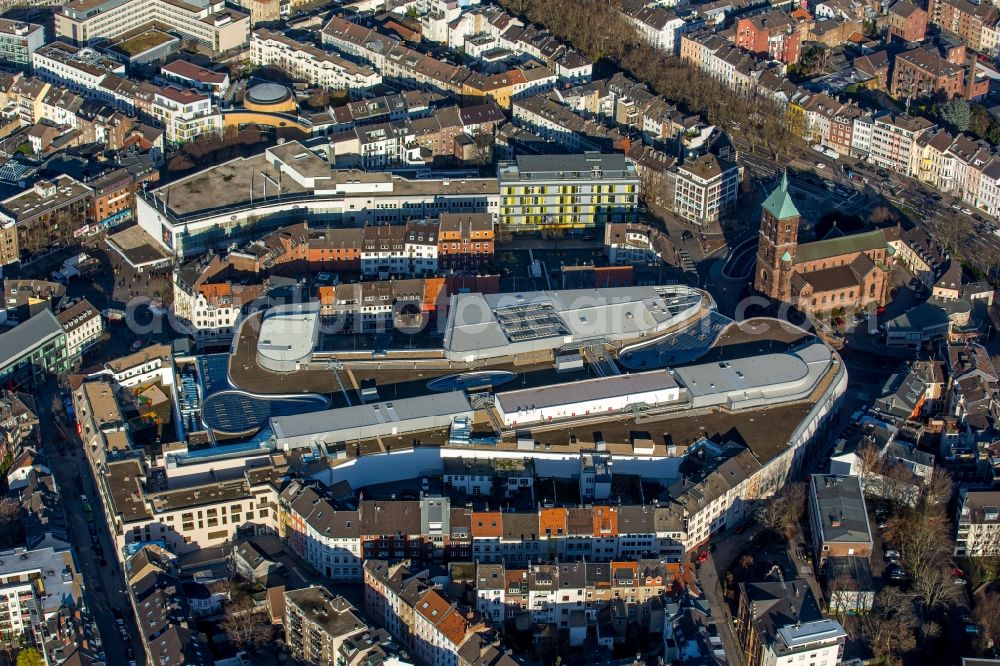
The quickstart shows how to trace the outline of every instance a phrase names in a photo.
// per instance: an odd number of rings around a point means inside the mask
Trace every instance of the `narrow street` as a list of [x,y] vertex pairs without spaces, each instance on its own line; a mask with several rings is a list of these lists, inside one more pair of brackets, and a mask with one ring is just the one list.
[[[114,555],[114,546],[103,516],[103,508],[93,478],[76,437],[59,419],[53,410],[53,403],[57,394],[55,384],[50,384],[37,401],[42,439],[58,488],[67,526],[68,536],[77,554],[84,582],[84,598],[99,630],[107,664],[126,665],[131,661],[144,662],[141,644],[136,638],[139,634],[128,598],[124,591],[124,579]],[[81,495],[87,496],[92,509],[100,551],[91,543],[90,530]],[[126,642],[119,630],[115,610],[124,616],[128,638],[133,657],[129,655]]]
[[[713,552],[701,565],[698,575],[698,579],[706,598],[708,605],[712,608],[713,616],[717,623],[719,637],[721,638],[728,662],[732,666],[743,666],[743,655],[734,634],[734,622],[729,610],[729,606],[724,597],[719,578],[715,554]],[[744,538],[749,539],[753,534],[733,535],[739,538],[739,546],[745,543]],[[716,551],[719,552],[724,542],[719,542]],[[723,562],[726,569],[731,562]]]

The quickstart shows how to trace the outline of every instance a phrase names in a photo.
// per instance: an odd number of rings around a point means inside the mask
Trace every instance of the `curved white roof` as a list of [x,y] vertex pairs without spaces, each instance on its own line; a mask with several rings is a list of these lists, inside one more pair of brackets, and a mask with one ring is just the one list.
[[297,363],[310,361],[319,336],[319,302],[278,306],[268,310],[262,319],[257,348],[258,362],[264,367],[275,371],[286,372],[295,370]]

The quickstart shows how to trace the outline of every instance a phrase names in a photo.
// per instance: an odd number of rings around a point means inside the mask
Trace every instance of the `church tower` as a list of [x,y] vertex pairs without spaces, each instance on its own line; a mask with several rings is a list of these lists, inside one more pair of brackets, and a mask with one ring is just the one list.
[[791,301],[791,276],[796,254],[798,229],[801,217],[789,193],[787,171],[783,175],[780,185],[764,200],[759,235],[754,287],[760,293],[778,301]]

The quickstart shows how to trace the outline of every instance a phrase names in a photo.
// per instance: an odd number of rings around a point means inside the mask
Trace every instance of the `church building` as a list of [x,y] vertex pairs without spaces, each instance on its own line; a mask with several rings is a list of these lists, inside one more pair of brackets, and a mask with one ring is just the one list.
[[759,235],[755,282],[757,292],[776,300],[791,303],[802,311],[825,312],[839,308],[856,309],[872,304],[878,307],[887,303],[894,250],[881,230],[832,237],[807,243],[798,243],[801,216],[789,192],[787,174],[783,174],[781,184],[764,201]]

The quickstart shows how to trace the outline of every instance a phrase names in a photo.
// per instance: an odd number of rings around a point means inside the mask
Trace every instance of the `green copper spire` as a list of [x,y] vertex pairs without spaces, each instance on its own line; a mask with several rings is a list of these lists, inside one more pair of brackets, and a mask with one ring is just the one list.
[[781,220],[801,216],[795,205],[789,192],[787,173],[785,169],[779,187],[773,191],[764,201],[763,206],[775,219]]

